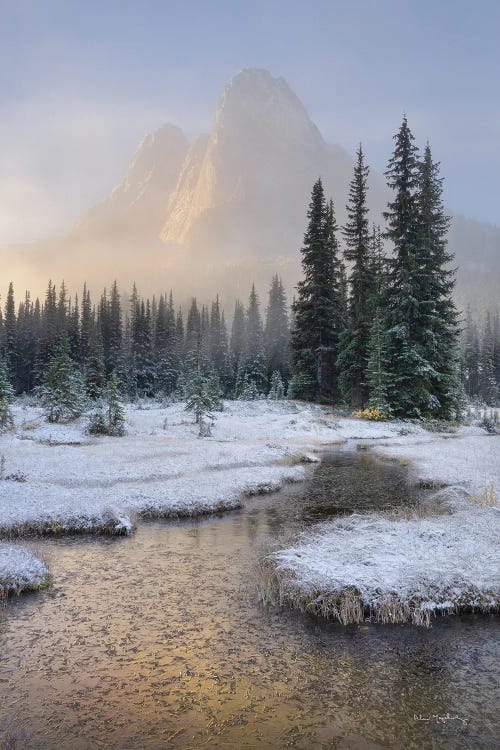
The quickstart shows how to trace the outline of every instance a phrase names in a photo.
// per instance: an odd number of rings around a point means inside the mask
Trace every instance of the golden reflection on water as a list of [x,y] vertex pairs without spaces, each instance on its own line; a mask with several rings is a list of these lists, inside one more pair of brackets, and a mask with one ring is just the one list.
[[[408,626],[344,628],[291,613],[265,609],[256,604],[252,568],[268,539],[331,511],[332,504],[343,510],[355,500],[365,506],[382,504],[388,497],[413,501],[402,467],[379,464],[366,456],[341,454],[319,468],[310,484],[251,502],[244,511],[196,522],[142,524],[133,538],[45,540],[41,546],[50,556],[55,577],[53,589],[10,602],[0,628],[0,721],[14,717],[32,733],[27,747],[51,750],[194,748],[260,749],[289,748],[494,748],[497,734],[495,704],[499,692],[494,665],[499,652],[498,623],[494,618],[448,618],[427,631]],[[452,718],[442,721],[415,719],[448,715]],[[467,726],[453,719],[456,715],[467,719]]]

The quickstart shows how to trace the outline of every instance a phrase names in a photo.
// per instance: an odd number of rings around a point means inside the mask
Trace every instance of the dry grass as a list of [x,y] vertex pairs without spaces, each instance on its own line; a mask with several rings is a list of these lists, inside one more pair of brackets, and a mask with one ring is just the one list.
[[40,521],[30,521],[9,526],[0,527],[0,538],[14,539],[27,538],[34,538],[48,536],[56,536],[88,534],[106,536],[126,536],[128,532],[125,528],[117,527],[117,519],[113,517],[97,519],[79,517],[63,521],[56,519],[51,519]]
[[260,563],[257,573],[257,584],[259,598],[264,604],[291,608],[330,620],[337,621],[343,625],[358,624],[367,621],[383,624],[397,624],[410,623],[417,626],[430,627],[432,617],[438,614],[457,614],[469,612],[496,613],[500,611],[500,599],[493,593],[481,592],[476,589],[465,592],[458,598],[453,598],[453,592],[442,591],[438,598],[443,604],[438,610],[430,605],[431,599],[426,599],[422,596],[405,599],[396,593],[384,592],[370,603],[365,602],[357,587],[347,586],[338,590],[310,590],[300,584],[289,571],[278,568],[272,559],[267,558]]

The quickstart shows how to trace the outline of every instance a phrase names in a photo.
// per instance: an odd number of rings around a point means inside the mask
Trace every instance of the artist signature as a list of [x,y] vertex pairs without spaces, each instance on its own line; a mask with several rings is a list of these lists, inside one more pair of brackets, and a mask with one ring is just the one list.
[[433,714],[424,715],[418,714],[414,714],[414,720],[418,721],[427,722],[435,721],[435,722],[443,724],[450,721],[457,721],[462,723],[462,725],[467,726],[469,722],[465,718],[455,715],[451,715],[448,713],[443,715]]

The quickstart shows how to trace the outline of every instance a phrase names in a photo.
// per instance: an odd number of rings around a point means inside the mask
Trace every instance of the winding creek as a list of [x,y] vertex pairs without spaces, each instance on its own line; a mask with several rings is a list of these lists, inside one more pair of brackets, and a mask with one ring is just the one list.
[[0,723],[11,726],[23,738],[18,747],[45,750],[145,750],[203,748],[274,750],[281,748],[363,750],[374,748],[481,748],[489,750],[498,747],[498,677],[496,671],[500,655],[500,625],[496,617],[472,616],[437,619],[429,631],[409,626],[365,626],[347,628],[291,612],[263,608],[257,603],[254,568],[260,556],[277,541],[303,526],[335,514],[418,502],[418,492],[408,483],[405,466],[380,462],[368,453],[341,450],[328,454],[322,464],[310,469],[306,482],[248,502],[243,510],[202,520],[141,523],[135,535],[126,539],[77,537],[42,540],[36,547],[50,562],[54,577],[51,589],[10,600],[0,621]]

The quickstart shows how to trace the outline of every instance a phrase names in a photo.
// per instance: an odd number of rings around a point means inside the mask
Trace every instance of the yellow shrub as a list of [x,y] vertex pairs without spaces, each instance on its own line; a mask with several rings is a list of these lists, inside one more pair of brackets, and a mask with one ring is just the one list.
[[386,419],[386,415],[378,408],[367,408],[355,411],[353,416],[358,419],[365,419],[373,421],[378,421]]
[[494,506],[498,505],[498,497],[495,491],[494,484],[492,482],[490,486],[485,488],[482,493],[480,497],[475,495],[470,497],[469,501],[471,504],[487,506]]

